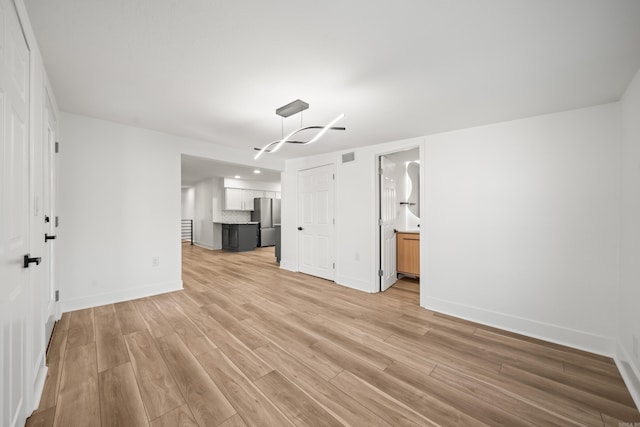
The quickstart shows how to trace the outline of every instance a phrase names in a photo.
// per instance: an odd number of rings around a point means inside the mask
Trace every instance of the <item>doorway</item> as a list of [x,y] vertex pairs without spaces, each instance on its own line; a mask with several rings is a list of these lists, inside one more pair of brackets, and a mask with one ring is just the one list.
[[[253,247],[273,254],[273,263],[279,262],[276,248],[279,242],[280,213],[279,209],[282,195],[281,172],[237,163],[231,163],[193,155],[181,154],[181,241],[221,254],[225,251],[233,251],[248,252]],[[266,215],[268,206],[270,216]]]
[[379,277],[379,291],[383,292],[393,287],[395,292],[400,290],[411,293],[419,293],[420,263],[420,179],[421,172],[419,146],[403,150],[379,155],[377,159],[378,169],[378,229]]

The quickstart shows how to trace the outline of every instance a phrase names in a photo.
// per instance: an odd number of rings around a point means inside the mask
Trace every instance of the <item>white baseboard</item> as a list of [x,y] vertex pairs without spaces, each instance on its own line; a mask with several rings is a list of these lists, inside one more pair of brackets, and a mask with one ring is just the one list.
[[378,292],[371,289],[371,285],[368,281],[346,276],[342,275],[336,275],[335,279],[335,283],[347,287],[364,292],[369,293]]
[[280,264],[280,268],[283,269],[294,272],[298,272],[297,265],[287,263],[286,261],[282,260],[281,260]]
[[214,250],[214,249],[213,245],[210,244],[197,241],[194,241],[194,245],[205,248],[205,249]]
[[624,347],[618,342],[617,344],[615,362],[632,397],[638,409],[640,410],[640,372],[637,367],[627,361],[632,360]]
[[46,365],[44,355],[43,357],[34,382],[33,399],[32,412],[38,409],[44,388],[48,370],[48,368]]
[[[369,293],[376,292],[371,290],[370,283],[364,280],[357,279],[350,277],[346,276],[336,275],[333,281],[337,284],[357,290]],[[285,261],[281,260],[280,264],[280,268],[286,270],[294,272],[299,272],[296,265],[291,264],[287,264]]]
[[61,301],[61,311],[64,312],[72,311],[120,302],[135,299],[171,292],[183,289],[182,280],[178,281],[166,282],[145,286],[130,289],[122,290],[70,299]]
[[425,308],[464,319],[494,327],[535,338],[578,349],[614,358],[616,348],[615,339],[559,326],[474,307],[425,296],[421,301],[421,305]]

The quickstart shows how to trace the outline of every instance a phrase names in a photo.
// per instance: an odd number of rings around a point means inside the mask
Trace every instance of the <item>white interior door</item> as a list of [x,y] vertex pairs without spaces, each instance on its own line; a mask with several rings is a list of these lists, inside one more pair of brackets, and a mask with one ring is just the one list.
[[298,177],[298,227],[299,271],[308,274],[324,278],[330,280],[334,280],[334,250],[333,246],[334,216],[334,165],[327,165],[321,167],[300,171]]
[[381,249],[380,247],[382,273],[380,286],[382,292],[394,284],[397,280],[396,230],[397,208],[397,204],[396,196],[397,192],[396,171],[396,163],[384,156],[380,156],[380,220]]
[[0,426],[22,426],[27,412],[25,405],[25,361],[29,360],[26,353],[28,298],[29,270],[23,267],[23,256],[29,252],[29,151],[28,143],[29,53],[13,4],[8,0],[0,0],[0,118],[0,160],[2,181],[0,189],[0,314],[2,321],[0,332],[0,357],[2,364],[0,375],[1,392],[0,413]]

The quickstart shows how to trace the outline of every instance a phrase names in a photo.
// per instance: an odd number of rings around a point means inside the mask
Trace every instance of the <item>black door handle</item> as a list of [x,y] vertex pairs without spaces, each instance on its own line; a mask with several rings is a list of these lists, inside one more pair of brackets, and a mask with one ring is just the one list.
[[300,231],[304,230],[303,229],[303,228],[299,226],[297,229]]
[[25,256],[24,254],[23,264],[23,268],[29,268],[29,264],[34,263],[37,265],[39,265],[41,261],[41,257],[30,257],[30,254],[26,254]]
[[49,241],[47,240],[52,240],[56,239],[56,235],[51,235],[45,234],[45,242]]

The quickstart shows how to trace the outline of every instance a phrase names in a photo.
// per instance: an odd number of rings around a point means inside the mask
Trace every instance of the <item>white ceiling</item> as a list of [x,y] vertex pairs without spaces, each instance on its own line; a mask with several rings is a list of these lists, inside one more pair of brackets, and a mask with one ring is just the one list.
[[[279,183],[281,180],[280,172],[271,170],[258,168],[258,169],[241,165],[223,162],[193,156],[181,155],[181,161],[182,179],[181,181],[183,186],[191,186],[198,182],[211,177],[229,178],[252,181],[273,182]],[[255,170],[260,170],[258,174],[254,173]],[[238,176],[241,178],[234,178]]]
[[[61,110],[205,140],[247,150],[248,159],[254,155],[253,149],[281,137],[281,122],[274,109],[300,97],[312,106],[304,114],[304,125],[323,125],[344,111],[346,132],[331,132],[313,146],[287,146],[274,155],[290,158],[424,135],[444,131],[599,104],[618,100],[640,65],[640,0],[352,0],[348,1],[272,0],[215,1],[202,0],[24,0]],[[285,134],[300,124],[299,115],[285,120]]]

